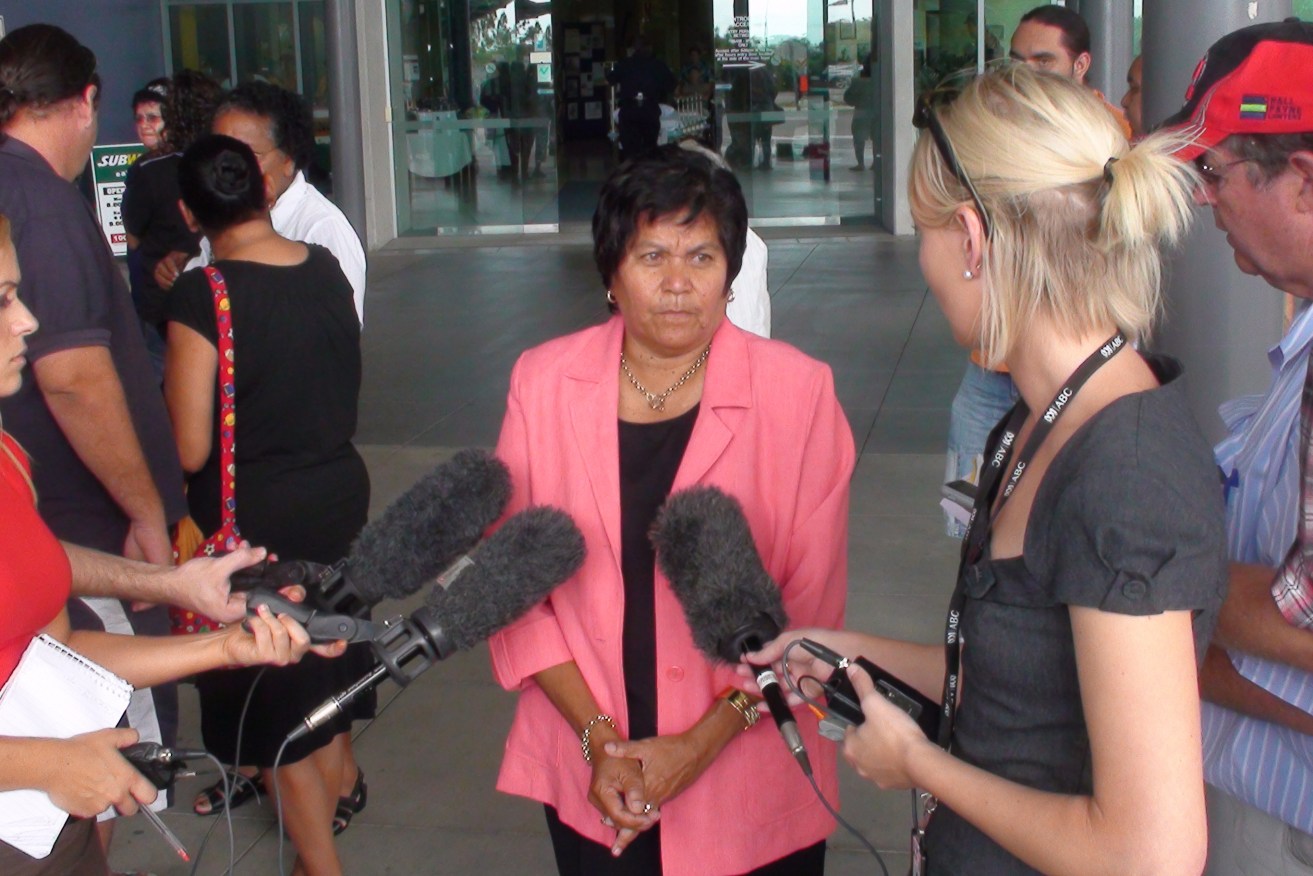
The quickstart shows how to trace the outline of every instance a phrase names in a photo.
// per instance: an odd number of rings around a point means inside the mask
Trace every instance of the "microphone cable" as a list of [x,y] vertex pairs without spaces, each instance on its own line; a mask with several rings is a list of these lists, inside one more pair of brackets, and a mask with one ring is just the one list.
[[[229,864],[221,876],[232,876],[236,871],[235,831],[230,803],[232,794],[241,782],[252,782],[257,805],[260,801],[259,788],[254,777],[249,778],[239,773],[241,747],[245,724],[254,693],[268,668],[262,666],[248,689],[238,721],[234,751],[233,778],[230,782],[228,770],[215,756],[207,752],[206,756],[218,769],[224,793],[224,822],[227,828],[229,851]],[[204,835],[193,858],[189,876],[196,876],[205,850],[220,821],[216,819]]]
[[[868,851],[874,856],[884,876],[889,876],[889,872],[882,856],[873,844],[854,826],[843,818],[822,792],[811,771],[805,771],[805,775],[817,797],[832,817]],[[787,645],[781,659],[785,681],[790,690],[814,710],[821,708],[817,700],[805,694],[794,680],[789,668],[788,658],[791,651],[798,646],[801,640],[795,640]],[[823,686],[821,682],[813,676],[804,676],[802,680],[810,679]],[[913,803],[915,806],[915,792],[913,792]]]

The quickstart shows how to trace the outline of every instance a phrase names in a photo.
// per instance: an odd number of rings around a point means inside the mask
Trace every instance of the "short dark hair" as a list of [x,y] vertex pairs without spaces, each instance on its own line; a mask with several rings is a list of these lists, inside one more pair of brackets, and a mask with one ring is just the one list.
[[162,108],[164,127],[164,137],[174,151],[185,151],[196,141],[210,133],[215,111],[224,94],[222,87],[205,73],[185,68],[173,75],[168,92],[168,98]]
[[1044,5],[1035,8],[1024,14],[1020,19],[1020,23],[1033,22],[1059,29],[1062,34],[1062,44],[1074,57],[1090,51],[1091,40],[1089,26],[1078,13],[1064,6]]
[[1282,173],[1288,165],[1290,157],[1297,152],[1313,152],[1313,132],[1285,134],[1232,134],[1221,143],[1237,158],[1249,160],[1257,167],[1256,173],[1251,173],[1250,180],[1256,185],[1269,183]]
[[609,288],[640,223],[678,215],[682,224],[692,223],[705,213],[712,218],[727,259],[726,292],[741,268],[748,227],[747,207],[739,182],[731,172],[718,166],[706,157],[673,145],[667,145],[625,161],[608,178],[603,186],[593,218],[594,259],[604,284]]
[[216,116],[228,110],[243,111],[269,120],[272,140],[277,148],[292,159],[297,170],[305,170],[314,160],[314,132],[312,110],[304,99],[296,93],[267,82],[253,81],[241,85],[229,92],[219,105]]
[[131,104],[134,111],[143,104],[152,103],[157,103],[162,106],[168,98],[170,80],[166,77],[161,77],[153,80],[133,94]]
[[18,111],[25,108],[42,110],[79,95],[90,85],[97,86],[96,99],[99,100],[100,80],[96,70],[96,58],[94,53],[61,28],[48,24],[33,24],[11,31],[0,43],[0,127],[8,125]]
[[223,135],[209,134],[196,140],[183,154],[178,165],[178,182],[183,201],[206,233],[221,231],[247,220],[263,211],[266,205],[266,193],[264,179],[254,152],[243,142]]

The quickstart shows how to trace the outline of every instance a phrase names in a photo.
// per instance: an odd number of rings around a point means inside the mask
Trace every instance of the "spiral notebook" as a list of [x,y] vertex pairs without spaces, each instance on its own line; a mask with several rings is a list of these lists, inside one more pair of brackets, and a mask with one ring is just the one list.
[[[133,687],[112,673],[47,635],[40,635],[29,644],[12,676],[0,691],[0,736],[63,738],[116,726],[128,705]],[[45,858],[50,852],[68,817],[43,791],[26,789],[0,792],[0,838],[33,857]]]

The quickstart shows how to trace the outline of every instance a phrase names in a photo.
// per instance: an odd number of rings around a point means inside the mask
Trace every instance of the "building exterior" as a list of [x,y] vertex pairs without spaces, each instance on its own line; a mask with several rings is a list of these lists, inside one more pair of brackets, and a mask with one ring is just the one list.
[[[910,119],[913,95],[946,73],[1005,53],[1011,31],[1031,0],[644,0],[0,0],[7,27],[45,20],[64,26],[98,52],[106,85],[101,140],[108,143],[131,140],[128,97],[152,77],[188,66],[230,85],[258,77],[297,89],[315,108],[323,169],[359,185],[364,204],[346,208],[373,249],[399,237],[555,231],[586,225],[601,182],[619,157],[613,134],[615,95],[605,76],[641,33],[680,84],[676,115],[665,123],[671,136],[697,130],[706,143],[729,157],[745,187],[754,225],[865,225],[909,233],[900,179],[914,135],[900,120]],[[345,88],[359,105],[359,144],[342,167],[332,168],[332,87]],[[357,68],[350,81],[334,84],[332,38],[348,40]]]

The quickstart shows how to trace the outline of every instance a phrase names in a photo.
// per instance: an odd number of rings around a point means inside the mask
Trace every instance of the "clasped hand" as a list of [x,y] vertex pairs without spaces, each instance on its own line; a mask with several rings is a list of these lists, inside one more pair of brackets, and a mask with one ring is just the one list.
[[705,769],[692,742],[683,733],[629,741],[610,741],[605,744],[603,753],[595,756],[588,800],[603,814],[602,823],[618,831],[611,850],[617,857],[642,832],[656,824],[660,816],[660,806],[677,796],[697,779]]

